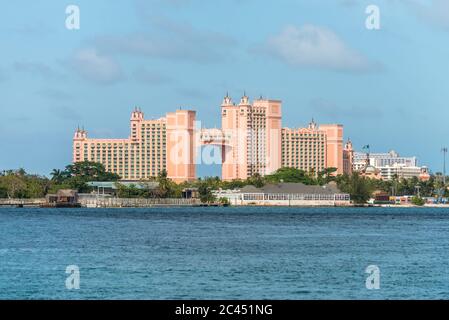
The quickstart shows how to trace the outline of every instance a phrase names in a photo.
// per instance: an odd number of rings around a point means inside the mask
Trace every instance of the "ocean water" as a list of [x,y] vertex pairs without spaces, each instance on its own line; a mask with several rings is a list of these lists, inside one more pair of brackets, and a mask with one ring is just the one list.
[[[449,299],[449,209],[413,208],[232,208],[83,209],[36,209],[0,208],[0,299],[412,299]],[[368,290],[365,285],[368,274],[364,272],[368,265],[376,265],[380,270],[380,290]],[[66,289],[66,268],[70,265],[77,265],[80,271],[80,290]]]

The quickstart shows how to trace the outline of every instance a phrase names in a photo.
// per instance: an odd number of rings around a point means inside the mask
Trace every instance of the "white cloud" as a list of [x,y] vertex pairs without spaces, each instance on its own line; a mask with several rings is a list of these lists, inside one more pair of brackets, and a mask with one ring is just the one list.
[[449,0],[433,0],[429,3],[428,1],[424,3],[420,1],[413,0],[413,1],[408,2],[414,9],[417,14],[426,20],[435,25],[443,28],[449,30]]
[[367,58],[355,50],[351,49],[340,37],[331,30],[325,27],[310,25],[305,25],[301,27],[289,26],[285,28],[277,35],[269,38],[266,44],[266,47],[269,53],[278,58],[291,65],[300,66],[309,66],[335,70],[340,71],[369,71],[373,66]]
[[104,84],[109,84],[117,82],[123,78],[123,73],[121,67],[115,60],[110,57],[99,54],[96,49],[83,49],[76,52],[72,58],[72,65],[77,72],[84,78],[88,80]]
[[188,23],[176,22],[166,18],[160,17],[148,17],[146,21],[149,25],[151,31],[140,33],[132,33],[124,35],[110,35],[96,37],[91,41],[91,45],[96,48],[111,55],[122,54],[152,58],[156,58],[177,61],[186,61],[200,63],[221,61],[228,57],[236,42],[230,37],[224,34],[210,30],[203,30],[195,28],[192,24]]

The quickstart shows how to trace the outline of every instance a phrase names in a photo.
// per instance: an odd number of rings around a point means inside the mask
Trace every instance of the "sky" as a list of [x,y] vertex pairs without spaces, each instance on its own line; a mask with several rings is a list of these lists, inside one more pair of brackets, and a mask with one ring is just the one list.
[[[252,100],[260,96],[283,101],[283,127],[304,127],[313,119],[318,123],[342,123],[345,137],[350,138],[357,151],[369,143],[373,152],[386,152],[393,149],[405,156],[417,156],[420,165],[428,165],[433,172],[442,171],[441,147],[449,145],[447,120],[449,115],[449,0],[282,0],[276,1],[254,0],[158,0],[32,1],[2,1],[0,16],[0,170],[24,167],[29,172],[48,175],[53,168],[64,168],[71,160],[72,137],[77,126],[83,126],[93,138],[126,138],[129,134],[129,117],[134,107],[139,106],[148,119],[160,117],[181,107],[195,109],[203,127],[220,127],[220,104],[227,91],[237,102],[245,91]],[[365,24],[368,15],[365,11],[368,5],[377,5],[380,11],[380,30],[369,30]],[[77,5],[80,10],[80,30],[66,29],[67,5]],[[220,175],[219,168],[200,168],[199,175]]]

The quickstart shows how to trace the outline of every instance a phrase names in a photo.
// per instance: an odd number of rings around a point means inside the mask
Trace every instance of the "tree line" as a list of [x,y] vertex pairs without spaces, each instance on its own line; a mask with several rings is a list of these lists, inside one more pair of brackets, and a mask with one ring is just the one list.
[[[161,171],[158,176],[144,181],[137,182],[133,185],[126,186],[120,183],[120,176],[106,171],[102,164],[86,161],[68,165],[63,170],[55,169],[50,173],[50,178],[34,174],[29,174],[24,169],[0,171],[0,198],[40,198],[49,193],[55,193],[61,189],[75,189],[82,193],[88,193],[94,190],[86,183],[90,181],[103,181],[116,182],[118,197],[145,198],[181,198],[184,189],[197,189],[202,202],[213,202],[218,200],[214,198],[212,191],[220,189],[238,189],[250,184],[258,188],[270,183],[290,182],[311,185],[323,185],[334,181],[342,192],[350,194],[353,201],[357,203],[363,203],[372,197],[374,191],[380,191],[390,195],[415,195],[419,191],[420,197],[429,197],[438,195],[440,191],[444,190],[444,196],[448,195],[440,177],[433,175],[429,181],[419,181],[417,177],[410,179],[400,179],[396,177],[391,181],[385,181],[365,178],[357,173],[339,175],[335,175],[336,168],[328,168],[320,172],[306,171],[293,168],[281,168],[272,174],[264,176],[257,174],[245,180],[224,181],[217,177],[198,178],[197,180],[178,184],[169,179],[165,170]],[[158,187],[154,188],[147,186],[146,182],[158,182]],[[218,201],[225,202],[223,198]]]

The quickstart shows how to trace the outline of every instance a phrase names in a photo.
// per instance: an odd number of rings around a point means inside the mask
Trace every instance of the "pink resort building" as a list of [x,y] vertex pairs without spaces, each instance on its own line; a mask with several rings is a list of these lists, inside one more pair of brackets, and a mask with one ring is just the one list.
[[262,97],[256,100],[251,104],[246,94],[241,99],[238,105],[234,104],[228,94],[224,99],[221,107],[222,129],[224,135],[230,137],[230,141],[226,143],[222,157],[222,180],[245,179],[256,174],[264,175],[272,173],[281,167],[281,147],[282,141],[281,114],[281,101],[275,100],[264,100]]
[[157,120],[145,120],[143,112],[137,108],[131,113],[131,131],[128,139],[96,139],[88,138],[86,131],[78,129],[75,133],[73,141],[73,162],[90,161],[102,163],[108,171],[115,173],[121,176],[123,180],[141,180],[157,176],[162,170],[166,170],[169,178],[177,182],[187,181],[195,179],[194,144],[194,133],[195,111],[185,110],[179,110],[168,114],[164,117]]
[[221,106],[222,129],[205,129],[196,127],[196,112],[189,110],[179,110],[169,113],[165,117],[155,120],[145,120],[143,112],[137,107],[131,114],[130,135],[127,139],[89,139],[86,131],[77,129],[73,141],[73,162],[88,161],[101,162],[108,171],[116,173],[124,180],[138,181],[157,176],[161,170],[166,170],[169,177],[177,183],[196,179],[195,165],[201,161],[198,157],[198,148],[202,145],[213,145],[221,147],[222,180],[245,179],[256,174],[265,175],[270,174],[282,167],[292,167],[315,173],[331,167],[337,168],[337,173],[349,173],[352,168],[353,153],[350,141],[343,147],[343,126],[338,124],[317,125],[313,120],[307,128],[282,128],[282,102],[278,100],[269,100],[261,97],[251,103],[245,94],[236,105],[227,94]]

